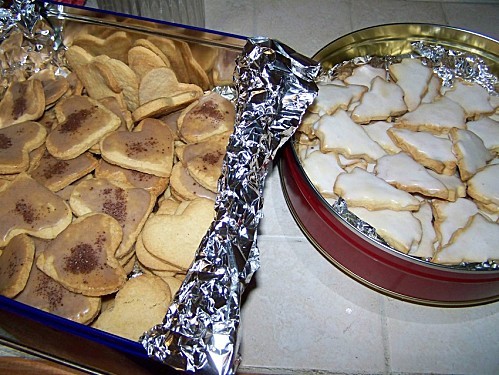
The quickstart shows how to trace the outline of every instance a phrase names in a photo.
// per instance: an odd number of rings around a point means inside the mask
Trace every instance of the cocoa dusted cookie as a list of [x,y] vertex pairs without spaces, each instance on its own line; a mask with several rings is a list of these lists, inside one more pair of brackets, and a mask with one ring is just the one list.
[[75,220],[58,236],[47,247],[37,258],[36,264],[39,269],[71,291],[90,296],[99,296],[116,292],[126,282],[126,273],[116,259],[114,254],[122,239],[122,233],[121,225],[109,215],[100,213],[91,213]]
[[13,238],[3,250],[0,256],[0,295],[1,295],[11,298],[17,295],[25,288],[33,262],[35,250],[34,244],[30,237],[24,234],[22,234]]
[[48,188],[52,191],[57,192],[91,172],[95,169],[98,163],[97,159],[90,153],[86,152],[73,159],[65,160],[61,160],[53,157],[46,149],[36,168],[31,171],[31,177],[33,178]]
[[[101,297],[91,297],[78,293],[71,292],[54,279],[48,276],[37,268],[33,262],[26,285],[22,291],[15,298],[16,301],[20,302],[39,309],[71,320],[79,323],[86,324],[90,323],[100,311],[101,301]],[[34,238],[35,250],[35,257],[44,251],[50,242],[46,240],[35,239]]]
[[0,246],[6,246],[10,240],[18,234],[25,233],[41,238],[50,239],[55,237],[70,224],[72,217],[71,211],[66,203],[61,198],[25,173],[21,173],[14,180],[3,186],[0,192],[0,216],[2,219],[0,222]]
[[36,79],[24,81],[14,81],[9,87],[0,102],[0,128],[21,122],[39,119],[43,115],[45,108],[45,97],[42,83]]
[[178,126],[180,137],[187,143],[196,143],[207,139],[215,135],[233,131],[235,119],[235,109],[233,104],[216,92],[212,92],[205,95],[182,111],[178,121]]
[[22,172],[27,170],[30,163],[29,153],[43,144],[47,133],[46,128],[34,121],[28,121],[15,124],[0,129],[0,174],[12,174]]
[[169,128],[164,123],[159,120],[153,119],[145,119],[139,123],[133,132],[124,131],[114,132],[102,139],[100,143],[101,154],[104,160],[122,167],[139,171],[161,177],[169,177],[173,166],[174,138]]
[[95,178],[106,178],[111,181],[116,181],[120,183],[126,184],[131,187],[142,188],[151,193],[152,195],[157,197],[165,191],[168,185],[169,178],[155,176],[155,175],[121,167],[107,162],[103,159],[100,159],[95,171]]
[[133,250],[133,245],[147,218],[152,211],[155,201],[155,197],[147,191],[141,188],[134,188],[103,178],[91,178],[82,181],[76,185],[71,194],[70,201],[70,205],[75,215],[80,216],[88,214],[92,212],[100,212],[108,214],[118,221],[123,231],[123,238],[120,245],[117,249],[115,254],[118,259],[126,258]]
[[195,181],[182,163],[176,163],[172,169],[172,173],[170,177],[170,187],[172,194],[183,200],[192,200],[200,197],[215,200],[216,194],[212,191],[207,189]]
[[190,176],[199,184],[209,190],[216,193],[218,180],[221,174],[221,169],[225,155],[229,136],[231,133],[227,132],[197,143],[187,144],[183,149],[179,155],[181,161],[186,168]]
[[55,157],[59,159],[71,159],[80,155],[89,149],[100,140],[103,136],[116,129],[121,125],[121,119],[99,102],[88,97],[80,96],[74,96],[64,99],[55,106],[58,123],[53,129],[47,137],[46,142],[47,150]]

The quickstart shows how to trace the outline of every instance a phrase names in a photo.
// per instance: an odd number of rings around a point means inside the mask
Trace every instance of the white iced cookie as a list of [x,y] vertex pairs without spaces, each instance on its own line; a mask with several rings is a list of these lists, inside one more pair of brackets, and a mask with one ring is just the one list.
[[481,138],[469,130],[453,128],[449,134],[453,144],[452,149],[457,158],[457,163],[462,181],[466,181],[487,164],[487,162],[493,159],[493,155],[485,146]]
[[313,125],[321,118],[318,114],[310,112],[307,111],[303,117],[301,122],[297,130],[299,132],[305,134],[310,138],[315,138],[315,136],[313,132]]
[[434,226],[437,233],[437,237],[439,241],[439,248],[447,245],[455,231],[465,226],[469,218],[478,212],[478,208],[470,199],[460,198],[453,202],[449,202],[437,200],[432,201],[434,220]]
[[425,167],[429,168],[439,173],[449,175],[453,175],[456,170],[457,161],[455,156],[452,151],[452,142],[448,139],[435,136],[428,132],[416,132],[405,129],[392,128],[388,130],[388,134],[398,147],[412,156],[417,161]]
[[433,217],[432,208],[428,201],[423,201],[418,211],[413,212],[414,217],[420,221],[422,230],[422,234],[421,239],[417,247],[409,252],[409,255],[425,258],[431,258],[436,250],[435,246],[437,242],[437,237],[436,232],[433,225]]
[[353,169],[357,167],[362,169],[367,170],[369,163],[367,163],[364,159],[360,158],[349,159],[344,156],[340,154],[337,155],[339,164],[344,170],[344,171],[349,172],[353,170]]
[[428,67],[422,64],[420,59],[404,58],[400,63],[392,64],[390,65],[389,70],[391,75],[402,89],[404,93],[404,100],[407,107],[408,111],[413,111],[421,102],[423,96],[427,90],[429,81],[432,76],[432,70]]
[[440,93],[440,88],[442,87],[442,83],[440,79],[437,75],[432,75],[432,77],[429,82],[427,90],[425,94],[421,100],[421,103],[430,103],[434,101],[435,99],[439,97]]
[[454,101],[463,107],[468,118],[480,114],[490,114],[494,112],[494,109],[489,101],[489,95],[486,89],[479,85],[480,84],[456,80],[452,89],[445,92],[445,97],[446,97]]
[[489,97],[488,99],[490,104],[496,113],[499,108],[499,95],[489,95]]
[[499,121],[496,121],[488,117],[483,117],[475,121],[468,121],[466,124],[466,128],[474,133],[481,138],[485,146],[489,151],[499,154]]
[[376,68],[370,65],[366,64],[365,65],[361,65],[353,69],[352,74],[344,79],[344,82],[348,84],[361,85],[370,88],[372,80],[376,77],[381,77],[379,78],[385,79],[387,74],[386,70],[381,68]]
[[380,145],[388,154],[394,154],[400,152],[401,150],[393,141],[388,134],[387,131],[392,128],[393,124],[389,122],[383,121],[375,121],[368,124],[363,127],[364,131],[368,134],[370,138]]
[[334,153],[323,153],[320,151],[314,151],[303,160],[302,164],[304,169],[312,183],[323,196],[328,197],[335,197],[333,190],[334,184],[338,175],[344,171],[338,163],[338,159]]
[[375,171],[376,176],[384,180],[399,189],[412,193],[419,193],[428,197],[437,197],[443,199],[447,199],[449,194],[447,189],[444,184],[437,179],[431,176],[425,168],[414,160],[407,154],[402,152],[394,155],[387,155],[379,159],[376,164]]
[[313,152],[317,150],[320,150],[320,142],[316,137],[315,142],[306,143],[302,143],[300,138],[300,143],[297,145],[298,149],[297,149],[300,160],[303,161],[309,155]]
[[372,210],[381,210],[412,211],[418,210],[420,205],[420,201],[407,192],[397,189],[382,179],[360,168],[355,168],[349,173],[343,173],[338,176],[334,185],[334,193],[344,199],[349,207],[363,207]]
[[374,120],[387,120],[389,117],[401,115],[407,111],[407,107],[403,99],[403,90],[395,83],[386,81],[379,77],[375,77],[372,81],[371,88],[368,92],[364,94],[359,105],[354,108],[351,117],[357,123],[364,124]]
[[378,235],[382,237],[390,246],[404,253],[409,253],[417,248],[421,240],[422,234],[422,229],[420,221],[409,211],[403,211],[381,210],[372,211],[359,207],[349,207],[349,210],[362,220],[374,227]]
[[473,177],[468,180],[468,187],[467,192],[472,198],[484,205],[492,212],[499,213],[499,163],[487,166],[475,174]]
[[333,84],[318,84],[319,89],[318,94],[308,109],[311,113],[316,113],[322,116],[324,114],[333,114],[336,110],[341,109],[346,110],[351,102],[358,101],[367,89],[367,87],[363,86],[355,85],[341,86]]
[[439,251],[433,259],[434,262],[445,264],[458,264],[462,262],[482,262],[490,260],[499,260],[499,224],[490,221],[480,214],[476,214],[471,217],[466,226],[456,231],[450,243]]
[[433,177],[437,179],[444,184],[448,190],[448,194],[447,201],[454,201],[458,198],[466,196],[466,190],[467,188],[465,183],[461,181],[461,180],[457,173],[453,175],[447,175],[439,174],[429,169],[428,168],[428,173]]
[[346,112],[342,110],[338,110],[334,115],[324,115],[316,124],[315,133],[321,141],[321,150],[325,152],[334,151],[342,154],[350,158],[355,158],[359,157],[364,158],[368,161],[374,161],[385,154],[385,151],[374,141],[368,136],[361,126],[352,121]]
[[460,105],[447,98],[443,97],[431,103],[422,103],[412,112],[408,112],[397,119],[395,123],[396,127],[409,129],[416,131],[428,131],[434,134],[447,134],[451,128],[457,128],[464,129],[466,124],[465,120],[466,118],[464,110]]

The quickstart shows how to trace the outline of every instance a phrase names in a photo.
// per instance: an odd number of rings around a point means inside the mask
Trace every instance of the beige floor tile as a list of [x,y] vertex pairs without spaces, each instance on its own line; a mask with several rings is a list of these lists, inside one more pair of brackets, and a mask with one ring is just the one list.
[[335,371],[343,373],[357,373],[361,372],[382,373],[385,368],[385,360],[382,336],[382,322],[379,316],[380,295],[361,285],[342,273],[329,263],[307,241],[261,236],[257,240],[261,254],[261,268],[255,276],[256,288],[247,291],[247,298],[243,307],[241,336],[242,342],[241,350],[243,359],[243,368],[260,367],[286,369],[313,369]]
[[440,308],[420,306],[387,298],[385,306],[387,325],[391,370],[396,373],[408,373],[475,374],[490,375],[499,373],[499,342],[497,338],[497,328],[499,324],[499,312],[496,303],[477,307],[457,308]]
[[263,217],[260,222],[259,229],[259,235],[283,236],[294,238],[304,238],[303,234],[296,223],[288,207],[284,198],[282,187],[280,180],[280,174],[276,165],[269,173],[265,182],[264,194]]

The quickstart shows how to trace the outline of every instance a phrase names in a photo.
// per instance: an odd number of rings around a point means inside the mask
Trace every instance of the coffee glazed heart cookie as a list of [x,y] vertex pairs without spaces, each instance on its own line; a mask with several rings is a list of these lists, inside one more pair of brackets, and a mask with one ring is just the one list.
[[28,122],[19,123],[0,129],[0,174],[11,174],[26,171],[30,163],[29,153],[44,143],[47,132],[46,129],[37,122],[27,121]]
[[73,159],[65,160],[60,160],[52,156],[49,152],[45,150],[42,155],[38,164],[30,173],[32,178],[33,178],[48,188],[52,191],[56,192],[62,189],[93,171],[96,167],[98,163],[97,159],[89,152],[86,152]]
[[221,173],[223,161],[225,156],[228,139],[231,133],[227,132],[210,138],[201,142],[189,144],[182,147],[177,147],[178,155],[182,163],[186,168],[190,176],[199,184],[209,190],[216,193],[218,188],[217,184]]
[[109,163],[102,159],[100,159],[94,173],[96,178],[106,178],[109,180],[124,184],[130,187],[141,188],[150,192],[153,196],[157,197],[167,189],[169,181],[169,178],[164,177],[160,177],[150,174],[130,169],[125,168]]
[[[100,311],[101,301],[101,297],[92,297],[77,293],[72,292],[65,288],[60,283],[48,276],[37,268],[35,263],[33,263],[26,285],[22,291],[15,298],[16,301],[20,302],[39,309],[71,320],[83,324],[87,324],[91,322]],[[35,258],[46,249],[50,241],[38,239],[34,238],[35,250]]]
[[152,194],[141,188],[131,188],[116,181],[112,182],[104,178],[91,178],[80,182],[73,190],[70,199],[70,205],[73,211],[76,216],[82,216],[92,212],[99,212],[108,214],[118,221],[122,228],[123,232],[123,238],[121,243],[116,252],[115,256],[120,260],[128,260],[127,256],[133,251],[133,245],[147,218],[151,212],[155,202],[155,198]]
[[115,292],[126,282],[126,273],[115,258],[114,254],[122,239],[122,232],[121,225],[109,215],[100,213],[92,213],[76,219],[58,236],[47,247],[37,258],[36,264],[39,269],[71,291],[90,296],[100,296]]
[[41,82],[35,78],[31,80],[14,82],[10,85],[0,103],[0,128],[17,123],[38,119],[43,115],[45,108],[45,99],[43,86]]
[[24,289],[28,279],[33,262],[35,249],[33,241],[30,237],[24,234],[22,234],[13,238],[3,250],[0,256],[0,295],[1,295],[11,298],[17,295]]
[[59,123],[53,129],[47,137],[46,142],[47,150],[56,158],[65,160],[74,158],[80,155],[89,149],[100,140],[103,136],[116,129],[121,125],[121,119],[99,102],[88,97],[80,96],[73,96],[59,102],[55,107],[57,118]]
[[153,119],[145,119],[139,123],[133,132],[120,131],[109,134],[100,142],[101,154],[104,160],[116,165],[161,177],[169,177],[173,164],[174,138],[168,126],[159,120]]
[[50,239],[54,238],[69,225],[72,219],[72,214],[70,209],[64,201],[64,200],[36,181],[25,173],[21,173],[11,182],[3,186],[0,192],[0,216],[2,219],[0,222],[0,246],[6,246],[10,240],[18,234],[25,233],[41,238]]
[[212,92],[203,96],[197,101],[193,103],[183,110],[178,120],[179,133],[182,139],[188,143],[194,143],[202,141],[212,136],[234,130],[233,129],[235,118],[235,109],[232,103],[217,93]]

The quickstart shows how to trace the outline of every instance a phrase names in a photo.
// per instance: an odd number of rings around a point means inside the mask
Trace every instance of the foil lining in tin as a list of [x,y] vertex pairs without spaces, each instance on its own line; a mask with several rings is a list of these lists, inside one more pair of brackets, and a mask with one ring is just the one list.
[[[0,55],[7,57],[0,59],[1,78],[0,83],[0,98],[12,81],[21,78],[26,78],[50,65],[61,67],[59,52],[60,48],[60,31],[47,21],[46,12],[47,8],[53,8],[57,6],[50,4],[43,5],[33,0],[13,0],[9,8],[0,8]],[[17,34],[23,38],[16,38]],[[0,0],[0,5],[4,5]]]

